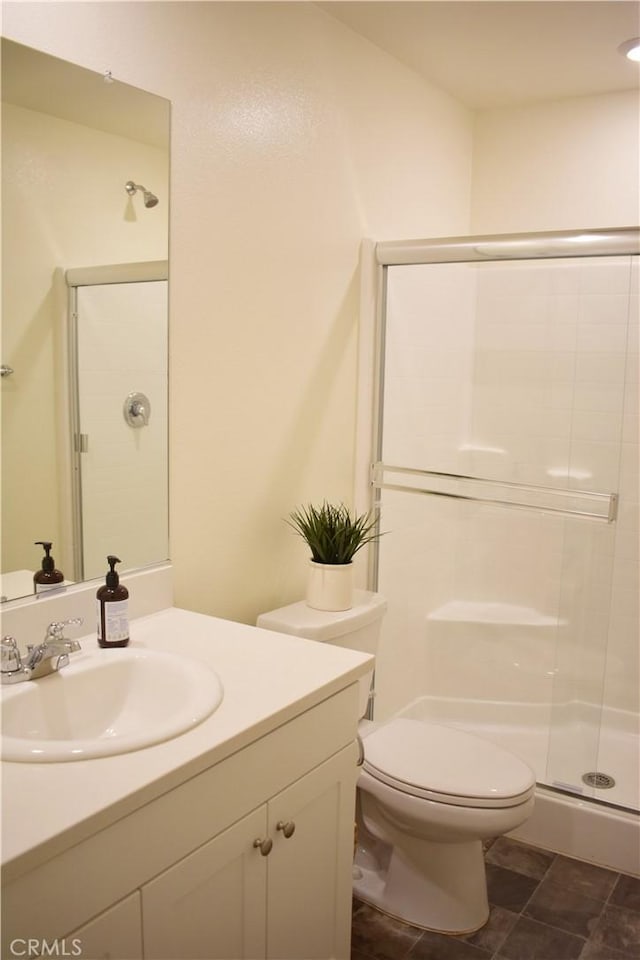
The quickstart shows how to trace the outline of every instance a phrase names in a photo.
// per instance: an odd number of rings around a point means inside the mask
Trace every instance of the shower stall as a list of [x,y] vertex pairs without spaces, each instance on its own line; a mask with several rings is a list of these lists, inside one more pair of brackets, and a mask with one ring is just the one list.
[[377,349],[371,368],[373,454],[369,482],[383,535],[373,555],[369,583],[389,600],[376,674],[375,716],[380,720],[399,712],[467,729],[507,747],[530,763],[546,797],[606,815],[619,812],[628,828],[640,807],[638,569],[638,310],[640,233],[636,228],[370,244],[376,274]]

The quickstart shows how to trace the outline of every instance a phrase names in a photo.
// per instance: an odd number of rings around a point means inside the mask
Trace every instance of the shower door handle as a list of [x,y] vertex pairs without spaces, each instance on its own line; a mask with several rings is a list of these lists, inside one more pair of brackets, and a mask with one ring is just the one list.
[[[437,496],[466,501],[474,501],[497,506],[531,510],[544,513],[556,513],[564,516],[579,517],[611,523],[617,518],[618,495],[611,493],[561,487],[549,487],[530,483],[428,470],[402,466],[393,466],[377,462],[371,465],[370,476],[371,486],[375,489],[384,489]],[[405,477],[410,477],[412,482],[406,482]]]

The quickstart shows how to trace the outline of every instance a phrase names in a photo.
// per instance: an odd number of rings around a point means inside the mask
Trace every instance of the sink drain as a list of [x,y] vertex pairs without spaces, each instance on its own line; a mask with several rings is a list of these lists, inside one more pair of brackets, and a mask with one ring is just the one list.
[[605,773],[595,772],[587,772],[582,777],[582,781],[589,786],[599,789],[609,789],[615,786],[615,779],[611,776]]

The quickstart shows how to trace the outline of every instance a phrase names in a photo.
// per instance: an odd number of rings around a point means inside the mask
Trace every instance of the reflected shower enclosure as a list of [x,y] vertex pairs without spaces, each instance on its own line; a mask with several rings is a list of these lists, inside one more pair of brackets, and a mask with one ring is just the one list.
[[371,584],[390,601],[376,671],[376,719],[399,712],[465,728],[502,744],[529,762],[541,783],[559,791],[633,810],[639,809],[638,680],[638,231],[613,230],[579,235],[558,234],[376,245],[381,281],[377,419],[372,484],[385,536],[379,541]]
[[69,380],[71,419],[71,475],[74,579],[93,579],[106,573],[106,555],[116,553],[130,569],[144,566],[168,555],[168,353],[167,265],[165,261],[66,270],[66,279],[69,290]]

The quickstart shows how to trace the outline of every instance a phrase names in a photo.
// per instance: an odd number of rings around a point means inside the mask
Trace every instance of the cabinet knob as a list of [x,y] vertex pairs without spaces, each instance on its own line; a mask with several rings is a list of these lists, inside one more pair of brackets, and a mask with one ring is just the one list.
[[259,849],[262,856],[267,856],[271,851],[273,845],[273,841],[269,838],[261,839],[263,838],[256,838],[253,843],[253,847]]
[[290,838],[294,834],[295,830],[295,822],[291,821],[285,821],[280,820],[276,826],[277,830],[282,832],[285,838]]

